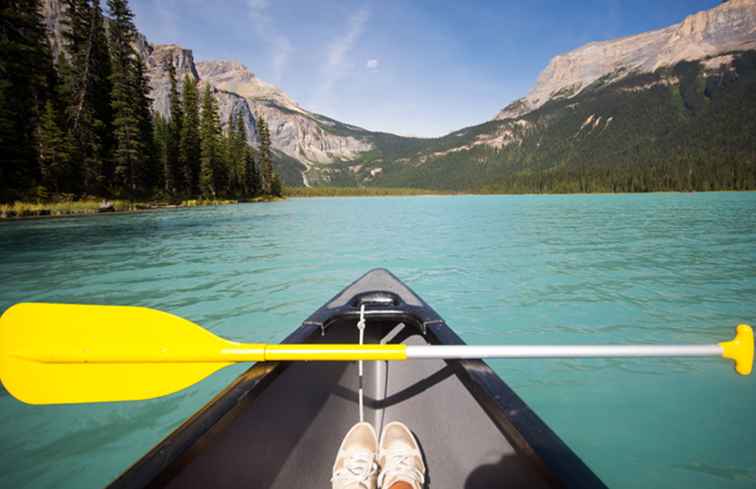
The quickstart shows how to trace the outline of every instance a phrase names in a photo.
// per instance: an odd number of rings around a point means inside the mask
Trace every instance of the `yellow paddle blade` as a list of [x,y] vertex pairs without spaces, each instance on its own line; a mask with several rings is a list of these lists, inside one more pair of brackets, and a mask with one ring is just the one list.
[[[239,347],[254,347],[258,345],[243,345],[220,338],[189,321],[167,313],[140,307],[74,305],[57,304],[23,303],[9,308],[0,318],[0,379],[7,390],[18,399],[31,404],[102,402],[146,399],[170,394],[190,386],[231,363],[228,352],[239,354]],[[264,350],[255,351],[247,348],[243,360],[253,361],[264,358]]]

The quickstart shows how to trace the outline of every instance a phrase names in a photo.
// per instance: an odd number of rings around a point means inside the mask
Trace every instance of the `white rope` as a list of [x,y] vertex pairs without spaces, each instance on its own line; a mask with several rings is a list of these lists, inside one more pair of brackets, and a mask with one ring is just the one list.
[[[358,364],[359,388],[358,396],[359,404],[359,416],[360,422],[364,422],[363,386],[363,361],[359,359]],[[364,317],[365,305],[362,303],[360,311],[360,318],[357,324],[357,327],[359,331],[359,344],[362,345],[364,340],[365,319]]]

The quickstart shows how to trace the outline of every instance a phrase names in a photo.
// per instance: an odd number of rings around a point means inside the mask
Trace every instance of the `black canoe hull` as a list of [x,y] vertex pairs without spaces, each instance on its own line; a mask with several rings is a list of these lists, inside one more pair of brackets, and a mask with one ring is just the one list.
[[[358,420],[356,363],[349,362],[257,363],[111,484],[111,488],[191,488],[195,487],[296,488],[328,487],[333,459],[344,433]],[[385,423],[396,420],[406,423],[416,435],[426,458],[430,487],[442,488],[545,487],[604,488],[601,481],[483,361],[416,360],[407,362],[365,362],[365,419],[379,431]],[[367,303],[365,343],[464,344],[434,310],[389,272],[378,268],[364,275],[308,318],[284,343],[357,343],[356,323],[361,303]]]

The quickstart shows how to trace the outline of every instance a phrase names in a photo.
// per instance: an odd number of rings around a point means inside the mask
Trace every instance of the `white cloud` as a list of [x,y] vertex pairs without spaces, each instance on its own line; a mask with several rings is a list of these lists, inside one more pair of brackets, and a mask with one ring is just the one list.
[[282,77],[292,50],[292,45],[288,38],[277,30],[275,26],[268,10],[270,5],[269,0],[247,0],[249,15],[253,22],[257,36],[271,46],[271,52],[273,67],[273,83],[280,83]]
[[328,46],[328,64],[332,67],[341,65],[344,61],[344,59],[364,30],[364,26],[368,19],[368,10],[364,8],[358,11],[349,18],[348,23],[348,29],[346,34],[335,40]]
[[368,8],[362,8],[348,18],[346,32],[328,44],[327,49],[326,63],[322,68],[321,96],[327,96],[334,85],[340,80],[346,76],[348,69],[347,56],[362,35],[369,16]]
[[250,10],[255,11],[264,11],[269,5],[269,1],[267,0],[248,0],[248,3]]
[[366,68],[371,71],[376,71],[380,65],[380,63],[378,59],[369,59],[366,64]]

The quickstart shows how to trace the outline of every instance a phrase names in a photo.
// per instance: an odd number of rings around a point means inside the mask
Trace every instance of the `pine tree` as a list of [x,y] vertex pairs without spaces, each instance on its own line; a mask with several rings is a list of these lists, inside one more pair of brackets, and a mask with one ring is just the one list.
[[[217,155],[214,161],[213,171],[214,185],[214,189],[218,195],[228,195],[231,191],[231,168],[233,157],[230,156],[231,152],[230,143],[231,145],[231,138],[229,133],[223,129],[220,123],[219,113],[216,118],[217,124]],[[218,106],[216,98],[211,93],[216,112],[218,112]]]
[[100,191],[100,183],[103,177],[103,163],[109,154],[112,133],[110,103],[110,73],[109,56],[104,27],[104,22],[99,0],[66,0],[64,23],[67,27],[64,33],[66,51],[69,59],[65,70],[60,70],[65,78],[67,99],[63,101],[66,106],[67,127],[76,143],[79,178],[84,191],[95,193]]
[[226,129],[222,131],[222,157],[227,173],[226,193],[232,196],[235,192],[237,177],[237,169],[236,165],[238,158],[238,153],[235,153],[235,146],[234,128],[235,124],[232,112],[230,113],[226,125]]
[[263,194],[270,195],[272,191],[273,175],[271,149],[271,143],[269,130],[266,122],[263,116],[259,114],[257,116],[257,126],[259,142],[259,160],[261,176],[260,175],[261,185],[261,190]]
[[199,182],[201,151],[200,122],[197,81],[193,80],[186,74],[183,85],[182,110],[183,117],[181,125],[179,152],[179,169],[177,173],[183,180],[182,192],[188,195],[196,194],[199,189]]
[[248,150],[248,145],[246,139],[246,130],[242,114],[238,114],[234,124],[231,124],[230,128],[232,140],[232,145],[235,159],[234,162],[235,166],[234,169],[235,179],[234,190],[235,195],[241,195],[245,194],[246,171],[246,154]]
[[246,196],[251,197],[258,196],[261,192],[261,186],[259,169],[255,159],[255,155],[254,151],[251,147],[247,147],[244,154],[245,158],[245,192]]
[[31,188],[40,178],[37,156],[36,128],[49,96],[48,89],[53,72],[51,57],[44,24],[40,11],[40,0],[4,0],[0,6],[0,202],[22,197],[23,192]]
[[225,134],[225,148],[226,154],[225,158],[228,171],[228,194],[238,196],[244,193],[245,154],[246,145],[244,123],[241,113],[235,117],[230,113]]
[[[63,49],[60,54],[58,62],[62,88],[59,92],[60,99],[65,111],[65,127],[76,139],[77,150],[79,150],[78,133],[84,122],[90,122],[89,105],[85,104],[89,92],[85,72],[91,66],[86,62],[87,44],[90,31],[88,26],[90,22],[90,9],[89,2],[85,0],[64,0],[63,5],[61,23],[63,27]],[[85,156],[77,153],[76,158],[78,162]]]
[[[159,112],[155,112],[153,119],[154,133],[154,145],[157,157],[158,164],[165,169],[167,166],[167,157],[169,141],[169,128],[170,122],[165,119]],[[163,171],[162,191],[167,195],[172,195],[166,190],[168,186],[165,182],[167,175]]]
[[278,174],[274,172],[272,175],[271,188],[271,194],[280,198],[283,194],[283,188],[282,183]]
[[39,159],[41,167],[42,183],[47,189],[57,193],[65,190],[64,186],[70,172],[71,157],[73,152],[73,142],[65,131],[61,129],[57,112],[52,101],[47,101],[45,110],[40,121],[38,138],[39,144]]
[[100,0],[92,0],[93,24],[93,39],[92,50],[90,59],[93,71],[91,94],[92,105],[99,145],[99,152],[97,156],[100,162],[101,172],[100,176],[105,181],[109,181],[113,175],[111,156],[114,142],[113,135],[113,116],[111,96],[112,92],[111,75],[111,60],[108,39]]
[[70,110],[73,90],[72,82],[73,78],[71,74],[72,69],[64,53],[60,51],[56,64],[58,75],[52,89],[55,106],[55,110],[58,115],[61,129],[65,132],[67,139],[70,143],[70,164],[65,174],[59,176],[58,191],[68,193],[81,193],[83,189],[81,164],[82,158],[79,150],[79,146],[70,127],[68,114]]
[[0,203],[12,200],[16,197],[15,193],[18,189],[23,162],[23,158],[18,146],[14,147],[13,142],[21,143],[15,140],[17,133],[17,115],[14,109],[14,105],[11,95],[13,91],[13,84],[4,77],[0,81],[0,197]]
[[135,38],[136,31],[133,21],[133,14],[129,8],[126,0],[107,0],[112,20],[110,27],[110,33],[112,98],[113,120],[115,141],[113,159],[115,164],[114,173],[116,183],[120,190],[132,195],[136,193],[143,175],[141,165],[144,155],[144,146],[141,136],[142,130],[139,117],[139,107],[135,105],[138,97],[138,87],[134,85],[135,54],[132,44]]
[[167,128],[167,138],[165,151],[164,174],[164,189],[169,195],[174,195],[178,192],[178,188],[186,188],[185,175],[179,172],[180,164],[180,153],[183,116],[182,106],[177,83],[175,67],[171,59],[167,64],[167,70],[169,74],[170,82],[170,117]]
[[218,181],[216,171],[219,167],[219,160],[221,160],[220,141],[221,132],[217,106],[209,84],[206,83],[202,101],[202,110],[200,127],[201,149],[201,163],[199,183],[201,193],[206,198],[215,198],[218,189],[216,185]]
[[158,152],[154,142],[154,128],[151,107],[152,101],[149,97],[150,89],[146,76],[144,63],[140,56],[134,62],[134,69],[132,73],[135,96],[136,113],[139,123],[139,134],[143,146],[142,163],[142,178],[138,185],[143,193],[149,195],[162,188],[163,170],[158,158]]
[[245,168],[244,177],[244,196],[251,197],[258,195],[261,191],[260,179],[257,164],[255,160],[255,154],[253,148],[245,143],[244,158],[244,164]]

